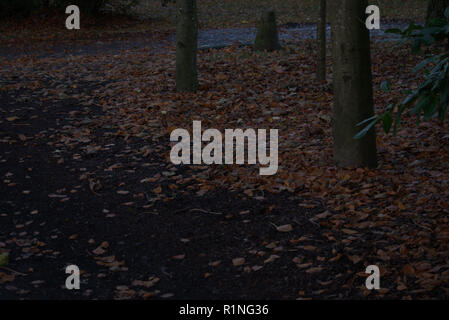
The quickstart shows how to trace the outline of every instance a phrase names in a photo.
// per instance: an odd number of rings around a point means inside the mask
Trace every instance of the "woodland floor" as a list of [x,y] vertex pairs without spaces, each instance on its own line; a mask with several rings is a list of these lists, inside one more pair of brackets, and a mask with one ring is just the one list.
[[[255,53],[248,47],[236,45],[220,49],[202,50],[199,55],[200,90],[195,94],[175,93],[174,72],[174,49],[167,32],[153,35],[161,44],[160,49],[127,47],[117,48],[105,39],[100,51],[66,55],[34,53],[17,57],[4,53],[0,67],[0,253],[9,252],[10,263],[0,269],[0,298],[79,299],[201,299],[313,299],[449,298],[449,125],[432,122],[416,126],[413,118],[406,118],[396,138],[378,134],[379,167],[375,169],[341,169],[333,166],[331,129],[332,97],[331,73],[326,84],[314,81],[315,53],[313,40],[292,40],[285,42],[285,50],[274,53]],[[279,128],[279,167],[277,175],[261,177],[256,166],[173,166],[169,159],[169,134],[175,128],[190,128],[193,120],[201,120],[203,128]],[[405,88],[416,85],[419,79],[411,70],[421,57],[410,55],[410,48],[393,42],[372,42],[376,110],[380,111]],[[76,263],[82,271],[81,290],[65,290],[65,266]],[[381,267],[381,291],[365,290],[365,267],[371,263]],[[382,80],[391,79],[394,91],[389,95],[378,89]],[[275,227],[291,225],[291,231],[281,233]],[[9,42],[11,51],[18,46]]]

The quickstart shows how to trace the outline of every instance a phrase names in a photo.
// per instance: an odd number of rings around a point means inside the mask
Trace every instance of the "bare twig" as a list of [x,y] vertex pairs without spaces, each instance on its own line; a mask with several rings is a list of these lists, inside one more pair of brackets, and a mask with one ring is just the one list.
[[204,213],[208,213],[218,215],[222,215],[222,213],[218,212],[209,211],[197,208],[192,209],[188,210],[192,212],[196,211]]
[[434,231],[430,228],[426,226],[422,225],[418,223],[412,218],[413,219],[411,219],[414,224],[418,226],[431,232],[432,232]]
[[0,269],[3,269],[14,273],[17,274],[21,275],[26,276],[27,274],[22,273],[7,267],[3,266],[1,266]]

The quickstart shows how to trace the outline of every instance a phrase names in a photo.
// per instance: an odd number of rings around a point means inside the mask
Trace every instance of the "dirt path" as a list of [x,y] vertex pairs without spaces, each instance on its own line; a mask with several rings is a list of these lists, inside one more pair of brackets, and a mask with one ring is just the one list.
[[[153,201],[147,197],[164,179],[142,184],[141,179],[163,172],[176,172],[171,165],[159,157],[157,151],[161,146],[149,146],[153,151],[144,159],[136,153],[139,144],[104,138],[107,128],[99,129],[94,124],[103,111],[94,105],[80,109],[76,100],[48,101],[44,107],[32,102],[21,102],[21,97],[30,97],[34,93],[22,90],[15,98],[2,93],[0,97],[2,114],[19,116],[16,121],[2,123],[0,148],[1,176],[3,181],[0,185],[0,249],[7,249],[11,255],[7,270],[0,269],[0,299],[30,298],[43,299],[121,298],[234,299],[295,299],[299,288],[315,286],[313,278],[325,280],[322,276],[311,275],[308,279],[296,272],[297,268],[294,258],[303,260],[315,256],[312,251],[298,258],[298,245],[291,242],[289,234],[276,231],[274,225],[292,224],[296,234],[312,239],[302,244],[320,245],[321,255],[330,255],[334,245],[322,246],[326,240],[315,223],[308,220],[314,211],[299,208],[301,198],[288,194],[267,195],[259,200],[251,200],[225,189],[204,195],[177,196],[170,201],[157,201],[149,210],[144,207]],[[66,149],[54,141],[54,135],[61,135],[64,127],[75,131],[95,130],[100,144],[109,146],[97,152],[85,149],[82,144]],[[83,271],[80,291],[65,290],[65,266],[76,263]],[[352,290],[339,291],[329,296],[334,298],[348,296]],[[233,259],[246,256],[246,262],[240,266],[233,266]],[[95,193],[90,187],[90,178],[102,185]],[[114,186],[121,185],[129,194],[118,195]],[[87,84],[77,89],[86,92],[96,87]],[[168,176],[162,186],[176,182]],[[142,198],[134,198],[131,194],[142,194]],[[272,204],[278,204],[275,210],[268,209]],[[120,168],[106,170],[118,163]],[[25,141],[16,140],[19,135]]]

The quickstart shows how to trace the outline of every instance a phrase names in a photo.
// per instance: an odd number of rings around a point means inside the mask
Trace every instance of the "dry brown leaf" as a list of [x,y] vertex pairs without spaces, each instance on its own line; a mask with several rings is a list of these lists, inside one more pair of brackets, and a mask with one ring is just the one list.
[[232,259],[232,264],[235,266],[240,266],[244,264],[245,262],[245,258],[236,258]]
[[285,225],[279,226],[275,229],[277,229],[277,231],[282,232],[289,232],[293,230],[293,228],[291,224],[287,224]]

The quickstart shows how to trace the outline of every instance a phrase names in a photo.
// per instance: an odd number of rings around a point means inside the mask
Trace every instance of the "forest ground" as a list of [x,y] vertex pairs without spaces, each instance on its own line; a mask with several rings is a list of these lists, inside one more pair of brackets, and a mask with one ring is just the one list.
[[[38,55],[36,50],[50,44],[68,44],[69,39],[53,37],[47,31],[28,45],[29,54],[19,57],[4,54],[0,68],[0,195],[0,253],[9,253],[9,265],[0,268],[0,297],[6,299],[20,298],[77,299],[170,299],[246,299],[448,298],[449,293],[448,226],[449,200],[449,127],[436,121],[416,126],[413,118],[406,118],[396,138],[378,134],[379,167],[375,169],[337,169],[332,162],[332,88],[330,75],[327,84],[314,79],[316,51],[312,40],[290,41],[284,44],[285,50],[273,53],[256,53],[249,47],[236,45],[220,49],[202,50],[199,55],[200,90],[195,94],[175,93],[173,45],[166,40],[173,32],[158,23],[152,33],[138,32],[143,38],[161,42],[161,49],[127,47],[117,52],[104,45],[104,51],[74,55]],[[169,159],[169,134],[175,128],[191,128],[192,120],[201,120],[204,128],[279,128],[279,171],[275,176],[261,177],[256,166],[174,166]],[[380,111],[403,89],[417,85],[419,77],[411,71],[421,56],[410,56],[410,47],[395,43],[373,41],[372,48],[376,110]],[[365,287],[365,267],[371,263],[381,267],[381,291],[368,291]],[[76,263],[82,271],[81,290],[65,290],[65,266]],[[117,40],[116,33],[101,32],[94,28],[86,42]],[[9,51],[18,49],[26,31],[16,38],[3,40]],[[393,83],[393,92],[388,95],[377,88],[387,78]],[[131,34],[123,33],[125,41]]]

